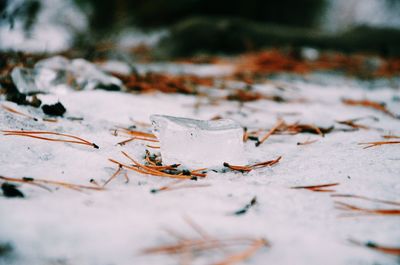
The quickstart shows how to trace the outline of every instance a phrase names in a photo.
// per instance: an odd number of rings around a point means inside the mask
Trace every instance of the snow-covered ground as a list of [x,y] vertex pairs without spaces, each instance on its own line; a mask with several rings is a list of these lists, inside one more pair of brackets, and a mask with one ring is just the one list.
[[[400,216],[372,216],[342,217],[345,211],[335,208],[335,200],[370,208],[393,208],[394,206],[348,198],[335,198],[329,193],[289,188],[295,186],[341,183],[333,188],[337,194],[353,194],[388,200],[399,201],[400,187],[400,149],[397,144],[365,149],[357,143],[381,140],[383,134],[400,135],[400,121],[380,112],[368,108],[342,105],[341,98],[366,99],[386,102],[389,110],[400,114],[399,90],[388,87],[365,89],[354,80],[323,77],[325,84],[321,84],[321,76],[311,76],[305,81],[300,79],[284,80],[286,90],[277,89],[274,82],[254,86],[257,91],[303,101],[284,103],[262,100],[242,104],[232,101],[220,101],[216,104],[208,104],[205,98],[200,105],[197,96],[158,93],[148,94],[132,94],[99,90],[85,91],[65,91],[49,95],[39,95],[45,104],[59,100],[68,111],[57,123],[37,121],[0,109],[0,129],[5,130],[44,130],[77,135],[97,144],[101,148],[95,149],[87,146],[44,141],[31,138],[0,135],[0,175],[17,178],[28,177],[88,185],[91,178],[102,185],[117,169],[107,158],[126,161],[120,151],[125,151],[142,162],[146,148],[152,151],[143,141],[134,141],[122,146],[116,144],[127,137],[113,135],[113,130],[119,126],[127,127],[138,122],[149,123],[149,116],[154,113],[210,120],[217,115],[235,120],[249,129],[271,129],[279,116],[288,122],[311,123],[322,127],[349,128],[334,121],[371,116],[379,118],[358,121],[372,129],[349,132],[337,131],[321,136],[309,134],[287,135],[273,135],[257,148],[252,140],[245,143],[245,154],[250,163],[270,160],[282,155],[282,160],[273,167],[258,169],[248,173],[233,172],[219,173],[210,171],[205,179],[200,179],[195,183],[211,185],[203,188],[173,190],[153,194],[150,190],[171,183],[175,180],[129,172],[130,183],[126,184],[123,175],[110,182],[104,191],[89,191],[81,192],[60,188],[51,192],[26,184],[19,186],[26,198],[20,199],[0,197],[0,244],[9,243],[13,248],[10,258],[0,258],[0,264],[86,264],[90,265],[177,264],[180,260],[170,256],[140,254],[144,248],[175,242],[174,238],[163,230],[172,229],[183,235],[195,237],[196,233],[185,223],[183,216],[188,216],[214,237],[247,236],[267,239],[272,246],[260,249],[243,264],[292,264],[309,265],[332,264],[398,264],[398,258],[351,244],[348,239],[396,247],[400,244]],[[1,100],[1,104],[39,118],[43,116],[42,110],[21,106]],[[255,195],[258,203],[245,214],[238,216],[231,214],[246,205]],[[199,264],[209,264],[217,260],[214,256],[203,255]],[[317,139],[315,143],[303,146],[296,143]],[[82,117],[83,121],[73,121],[67,117]]]

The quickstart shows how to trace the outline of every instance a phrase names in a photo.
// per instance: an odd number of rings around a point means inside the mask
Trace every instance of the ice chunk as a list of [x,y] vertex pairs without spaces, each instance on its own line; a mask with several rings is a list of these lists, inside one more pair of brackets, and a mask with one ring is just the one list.
[[19,92],[24,93],[48,92],[53,82],[56,78],[57,74],[53,70],[40,68],[38,69],[31,69],[27,68],[15,67],[11,73],[11,77]]
[[[84,89],[92,89],[100,87],[106,87],[115,86],[119,88],[122,86],[122,82],[117,78],[109,75],[100,70],[98,67],[90,62],[83,59],[75,59],[71,61],[70,71],[75,74],[77,83]],[[115,90],[117,89],[112,89]]]
[[55,71],[57,74],[57,84],[62,83],[70,85],[77,89],[89,90],[100,87],[107,87],[114,86],[119,88],[122,86],[122,82],[117,78],[107,74],[102,71],[94,64],[88,61],[83,59],[79,59],[69,60],[67,58],[60,56],[55,56],[50,58],[44,59],[40,61],[35,64],[35,69],[46,69]]
[[198,168],[222,168],[225,161],[232,164],[246,164],[243,153],[243,130],[237,122],[229,119],[224,119],[213,121],[198,120],[185,118],[160,115],[153,115],[150,117],[153,127],[153,131],[159,140],[161,148],[161,156],[164,164],[181,164],[186,167],[191,169]]
[[54,56],[49,58],[43,59],[39,61],[35,64],[35,68],[45,68],[55,70],[62,70],[67,71],[69,68],[70,61],[66,58],[62,56]]

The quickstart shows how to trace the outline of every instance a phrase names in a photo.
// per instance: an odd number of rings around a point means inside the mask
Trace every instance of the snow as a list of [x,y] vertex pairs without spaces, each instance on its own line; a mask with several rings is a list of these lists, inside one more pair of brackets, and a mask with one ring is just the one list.
[[[43,103],[53,103],[58,99],[67,108],[67,114],[55,123],[33,120],[0,109],[1,130],[43,130],[73,134],[95,143],[101,148],[95,149],[87,146],[43,141],[31,138],[0,135],[0,149],[1,175],[18,178],[29,177],[88,185],[91,178],[102,185],[118,168],[108,158],[124,161],[123,150],[141,162],[146,149],[156,153],[140,141],[134,141],[120,147],[117,143],[128,138],[112,133],[117,126],[128,127],[134,122],[150,123],[149,116],[155,113],[207,120],[218,115],[235,121],[251,130],[272,128],[279,116],[287,122],[311,123],[325,127],[334,124],[336,128],[346,128],[335,120],[374,116],[380,120],[364,119],[358,122],[374,129],[349,132],[335,131],[323,137],[309,134],[287,135],[274,135],[257,148],[252,140],[245,143],[245,156],[249,163],[265,161],[282,156],[282,160],[276,166],[254,170],[248,173],[209,171],[207,177],[196,182],[211,185],[203,188],[173,190],[154,194],[149,191],[171,183],[171,179],[150,176],[128,171],[130,181],[127,185],[121,175],[107,185],[105,191],[89,191],[81,192],[60,188],[51,192],[29,185],[18,186],[27,198],[19,199],[0,197],[0,243],[10,242],[14,249],[13,256],[6,260],[0,258],[0,264],[87,264],[91,265],[112,264],[177,264],[177,259],[167,256],[139,254],[144,248],[172,242],[173,238],[162,230],[168,227],[184,235],[197,235],[185,223],[183,216],[188,216],[214,237],[245,236],[264,237],[271,243],[271,247],[261,249],[243,264],[298,264],[302,265],[337,264],[397,264],[399,259],[348,243],[349,238],[365,242],[370,240],[382,245],[398,246],[400,240],[399,217],[381,216],[339,217],[345,212],[335,208],[334,201],[341,201],[371,208],[386,207],[381,204],[346,198],[333,198],[329,194],[289,188],[300,185],[312,185],[338,182],[336,193],[354,194],[389,200],[399,200],[400,188],[400,146],[392,145],[364,149],[357,143],[380,140],[382,134],[400,135],[400,121],[387,115],[368,108],[342,105],[341,98],[378,100],[386,102],[392,112],[400,114],[399,91],[388,86],[366,89],[364,83],[355,80],[325,75],[311,75],[304,79],[288,76],[255,85],[255,89],[262,92],[278,94],[291,99],[304,99],[293,103],[279,103],[263,100],[241,104],[233,101],[221,101],[217,104],[202,104],[198,107],[198,99],[193,95],[153,94],[132,94],[99,90],[81,91],[65,90],[39,96]],[[41,110],[26,106],[19,106],[1,99],[2,104],[39,118],[43,116]],[[231,214],[245,205],[255,196],[259,202],[244,215],[236,216]],[[319,140],[313,144],[300,146],[295,143],[308,140]],[[202,255],[202,261],[206,264],[212,263],[212,256]],[[283,91],[275,88],[277,82],[286,86]],[[71,120],[67,117],[82,117],[82,121]]]

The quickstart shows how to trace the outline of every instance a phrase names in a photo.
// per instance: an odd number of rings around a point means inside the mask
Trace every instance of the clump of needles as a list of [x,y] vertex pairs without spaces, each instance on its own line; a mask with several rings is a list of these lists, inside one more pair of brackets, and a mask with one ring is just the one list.
[[[149,163],[146,165],[140,163],[131,157],[130,155],[123,151],[120,151],[128,159],[132,163],[130,164],[123,163],[111,158],[108,160],[113,163],[114,163],[123,168],[131,170],[141,174],[150,175],[161,177],[166,177],[180,179],[190,179],[194,180],[200,177],[206,177],[206,173],[202,173],[208,169],[204,168],[193,170],[179,169],[179,164],[168,165],[164,165],[158,164],[149,158],[145,160]],[[147,158],[147,152],[146,155]]]
[[[184,260],[188,264],[192,262],[194,258],[204,255],[211,257],[217,256],[215,261],[211,264],[218,265],[228,265],[235,264],[250,258],[252,256],[259,250],[264,247],[269,247],[270,245],[266,239],[262,238],[239,237],[225,238],[217,238],[208,234],[203,228],[188,218],[185,218],[186,223],[199,235],[195,237],[184,236],[175,231],[169,229],[166,231],[175,238],[176,242],[143,249],[142,254],[150,255],[161,254],[180,257],[182,264]],[[218,257],[216,254],[222,255],[223,254],[222,258]]]

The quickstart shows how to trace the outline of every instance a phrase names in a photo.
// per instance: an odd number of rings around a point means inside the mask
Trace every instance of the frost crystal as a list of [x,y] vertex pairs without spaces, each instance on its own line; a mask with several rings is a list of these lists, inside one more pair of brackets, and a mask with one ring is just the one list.
[[181,164],[186,167],[191,169],[200,168],[222,168],[224,162],[235,164],[246,164],[243,153],[243,130],[237,122],[229,119],[224,119],[213,121],[198,120],[185,118],[160,115],[152,115],[151,119],[153,126],[153,131],[160,142],[163,164]]

